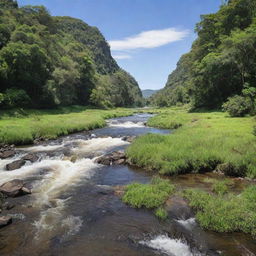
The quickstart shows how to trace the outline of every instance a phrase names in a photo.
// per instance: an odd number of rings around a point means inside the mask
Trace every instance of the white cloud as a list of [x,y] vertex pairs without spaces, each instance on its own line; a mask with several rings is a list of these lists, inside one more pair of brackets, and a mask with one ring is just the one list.
[[118,55],[113,55],[113,58],[118,60],[125,59],[131,59],[131,56],[129,55],[122,54]]
[[189,31],[187,30],[179,30],[175,28],[168,28],[166,29],[145,31],[133,36],[125,38],[122,40],[113,40],[109,41],[110,47],[111,45],[111,50],[129,50],[141,48],[154,48],[162,46],[170,43],[173,42],[181,40],[188,35]]

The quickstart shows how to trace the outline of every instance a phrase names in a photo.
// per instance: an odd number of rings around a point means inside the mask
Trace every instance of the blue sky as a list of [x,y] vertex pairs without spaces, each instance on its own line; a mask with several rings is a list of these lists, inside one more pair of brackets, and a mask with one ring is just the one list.
[[182,54],[188,52],[195,37],[194,30],[195,25],[200,19],[200,15],[210,13],[216,12],[221,4],[221,0],[17,0],[20,5],[45,5],[52,15],[65,16],[72,16],[83,20],[90,25],[97,26],[111,45],[112,54],[116,59],[119,65],[134,76],[139,83],[141,89],[159,89],[164,87],[168,76],[171,71],[175,69],[176,64]]

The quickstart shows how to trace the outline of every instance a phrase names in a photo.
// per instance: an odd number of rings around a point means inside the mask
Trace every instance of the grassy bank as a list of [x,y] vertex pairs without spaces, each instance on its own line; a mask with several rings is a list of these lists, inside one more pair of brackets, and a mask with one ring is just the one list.
[[228,175],[241,176],[256,178],[256,160],[255,156],[256,148],[256,138],[253,134],[253,126],[255,123],[255,118],[250,117],[238,118],[231,118],[226,113],[218,112],[196,113],[188,113],[185,109],[165,109],[158,115],[150,119],[148,123],[151,126],[170,129],[177,128],[172,134],[168,135],[148,134],[137,139],[127,150],[127,155],[133,163],[149,170],[156,170],[163,174],[171,175],[175,174],[192,172],[196,173],[210,171],[217,169]]
[[53,110],[22,110],[0,111],[0,143],[14,144],[19,145],[32,143],[36,138],[51,139],[57,138],[58,136],[65,135],[76,132],[98,128],[105,126],[105,119],[122,116],[131,115],[136,110],[128,109],[121,109],[104,110],[90,109],[78,106],[72,106],[74,107],[61,108]]
[[[256,206],[256,186],[250,186],[246,188],[243,192],[237,195],[229,192],[227,186],[225,189],[225,193],[223,193],[223,183],[218,185],[213,186],[213,193],[208,193],[204,191],[196,189],[188,189],[183,192],[184,197],[189,200],[189,205],[195,209],[196,213],[196,218],[199,223],[203,228],[219,232],[231,232],[240,231],[245,233],[249,233],[254,236],[256,235],[256,212],[255,214]],[[220,190],[216,190],[216,186],[219,186]]]

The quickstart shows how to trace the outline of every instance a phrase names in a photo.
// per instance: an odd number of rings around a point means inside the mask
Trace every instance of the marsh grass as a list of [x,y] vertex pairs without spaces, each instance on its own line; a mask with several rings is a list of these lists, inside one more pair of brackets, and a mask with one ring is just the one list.
[[32,143],[34,139],[38,138],[49,139],[54,139],[62,135],[66,135],[72,133],[104,127],[105,125],[105,119],[116,117],[125,116],[133,114],[135,110],[127,109],[100,110],[94,109],[87,109],[84,107],[75,106],[68,108],[63,108],[55,110],[20,110],[6,111],[8,112],[1,111],[0,128],[0,143],[15,144],[19,145]]
[[140,208],[144,207],[148,209],[156,209],[155,213],[159,218],[164,219],[167,217],[167,213],[162,207],[165,203],[168,198],[175,190],[175,186],[170,183],[169,180],[162,179],[157,177],[153,177],[150,184],[142,184],[136,183],[130,184],[126,186],[124,196],[122,197],[122,201],[130,205],[135,208]]
[[237,195],[230,193],[226,193],[210,194],[204,191],[196,189],[188,189],[183,192],[184,197],[189,200],[189,205],[196,210],[196,218],[199,223],[203,228],[219,232],[228,232],[241,231],[245,233],[249,233],[255,236],[256,234],[256,186],[250,186],[244,190],[241,194]]
[[218,169],[228,175],[239,176],[246,176],[252,178],[256,178],[256,160],[255,156],[256,148],[256,137],[252,134],[255,121],[252,117],[236,118],[231,118],[225,113],[220,112],[190,113],[182,109],[165,109],[162,113],[150,119],[148,123],[151,126],[155,126],[163,128],[172,128],[175,126],[182,126],[169,135],[149,134],[142,136],[135,140],[127,150],[127,156],[133,163],[149,170],[157,170],[161,174],[172,175],[182,173],[198,173],[210,171]]

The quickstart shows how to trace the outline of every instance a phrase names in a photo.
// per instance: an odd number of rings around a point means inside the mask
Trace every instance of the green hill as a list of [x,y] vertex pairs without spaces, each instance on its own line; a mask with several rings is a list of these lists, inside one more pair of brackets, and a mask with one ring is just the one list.
[[96,27],[92,27],[80,20],[69,17],[52,17],[44,6],[24,6],[19,8],[16,2],[11,0],[0,0],[0,85],[0,108],[23,107],[52,107],[76,104],[85,105],[93,105],[101,107],[130,106],[142,104],[142,95],[137,82],[132,76],[120,68],[110,54],[110,48],[104,37]]
[[201,20],[195,27],[198,37],[193,44],[190,52],[182,56],[177,65],[177,68],[170,74],[167,82],[165,88],[155,95],[152,100],[154,104],[164,106],[190,102],[194,108],[207,108],[211,109],[221,107],[224,102],[230,97],[237,95],[234,101],[245,102],[255,97],[256,89],[256,0],[228,0],[222,5],[217,13],[204,15],[201,16]]

